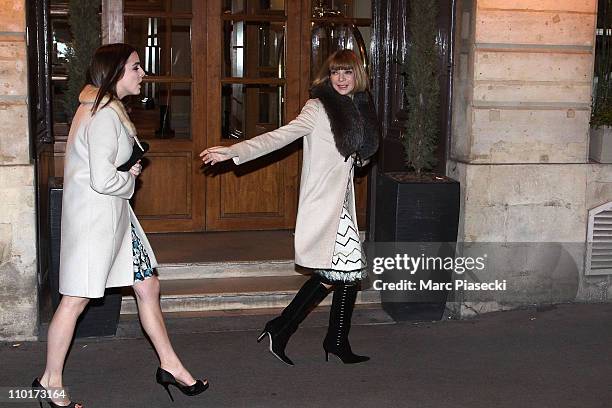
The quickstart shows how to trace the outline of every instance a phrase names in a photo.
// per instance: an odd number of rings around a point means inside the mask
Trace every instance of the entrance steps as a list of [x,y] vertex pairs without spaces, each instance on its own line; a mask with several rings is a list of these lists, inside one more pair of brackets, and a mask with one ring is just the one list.
[[[257,309],[281,308],[287,305],[304,282],[309,276],[298,273],[292,260],[272,260],[268,261],[193,262],[189,263],[162,263],[157,269],[161,283],[161,305],[164,312],[174,313],[179,312],[238,311],[253,311]],[[122,315],[133,315],[137,313],[136,302],[131,287],[124,292],[121,311]],[[380,293],[371,289],[358,292],[357,304],[373,306],[380,303]],[[329,305],[332,297],[328,296],[321,305]]]

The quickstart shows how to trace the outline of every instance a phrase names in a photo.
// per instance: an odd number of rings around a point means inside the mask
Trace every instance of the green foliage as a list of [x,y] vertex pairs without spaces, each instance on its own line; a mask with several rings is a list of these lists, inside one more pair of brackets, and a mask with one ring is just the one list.
[[599,107],[597,111],[593,110],[592,112],[591,119],[590,123],[592,127],[598,128],[602,126],[612,126],[612,108],[609,104],[603,107]]
[[411,43],[409,47],[407,59],[402,63],[401,74],[404,78],[404,99],[406,119],[404,133],[404,145],[406,156],[406,164],[418,174],[425,170],[431,170],[435,165],[437,160],[434,155],[437,146],[439,134],[439,84],[438,47],[436,42],[438,30],[437,26],[438,0],[419,0],[411,1],[410,16],[408,24]]
[[99,15],[101,0],[70,0],[68,5],[69,9],[69,17],[68,21],[71,31],[73,40],[68,49],[67,54],[68,78],[67,88],[62,101],[63,108],[70,121],[73,116],[78,106],[78,97],[85,83],[87,70],[94,52],[101,45],[101,27]]
[[594,87],[591,116],[591,125],[595,127],[604,126],[612,126],[612,0],[608,0],[600,3],[603,7],[598,10],[598,17],[597,28],[602,31],[597,35],[596,41],[595,60]]

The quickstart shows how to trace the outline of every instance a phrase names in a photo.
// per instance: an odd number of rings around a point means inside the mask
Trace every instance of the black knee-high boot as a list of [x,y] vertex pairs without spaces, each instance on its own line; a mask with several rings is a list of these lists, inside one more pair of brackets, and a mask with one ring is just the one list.
[[351,364],[363,362],[369,360],[369,357],[357,355],[352,352],[348,337],[351,325],[351,320],[357,294],[357,285],[338,285],[334,291],[330,315],[328,331],[323,344],[327,361],[329,353],[336,355],[344,364]]
[[282,311],[281,315],[268,322],[258,338],[258,342],[268,335],[270,342],[269,348],[271,353],[286,364],[293,365],[293,362],[286,356],[285,351],[286,346],[292,334],[297,330],[299,325],[314,308],[326,297],[329,292],[317,276],[312,276],[309,280],[305,282],[288,306]]

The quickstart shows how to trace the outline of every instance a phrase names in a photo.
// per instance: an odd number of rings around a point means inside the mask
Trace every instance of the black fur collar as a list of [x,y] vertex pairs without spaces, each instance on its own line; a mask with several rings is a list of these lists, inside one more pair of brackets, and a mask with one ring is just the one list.
[[311,97],[320,99],[328,116],[337,149],[346,159],[356,152],[361,160],[369,159],[378,149],[379,137],[379,128],[377,115],[370,95],[367,91],[355,93],[352,99],[348,96],[341,95],[334,90],[329,81],[327,81],[311,89]]

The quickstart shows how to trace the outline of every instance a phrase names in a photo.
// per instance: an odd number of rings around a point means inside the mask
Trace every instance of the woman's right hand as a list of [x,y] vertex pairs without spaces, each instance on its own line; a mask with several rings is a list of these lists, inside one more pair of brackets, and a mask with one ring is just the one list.
[[129,172],[136,177],[138,177],[140,174],[142,170],[141,160],[138,160],[136,164],[135,164],[130,168]]
[[231,159],[237,155],[233,152],[230,147],[224,146],[213,146],[215,147],[210,147],[202,151],[199,155],[204,163],[213,165],[219,162],[225,161]]

